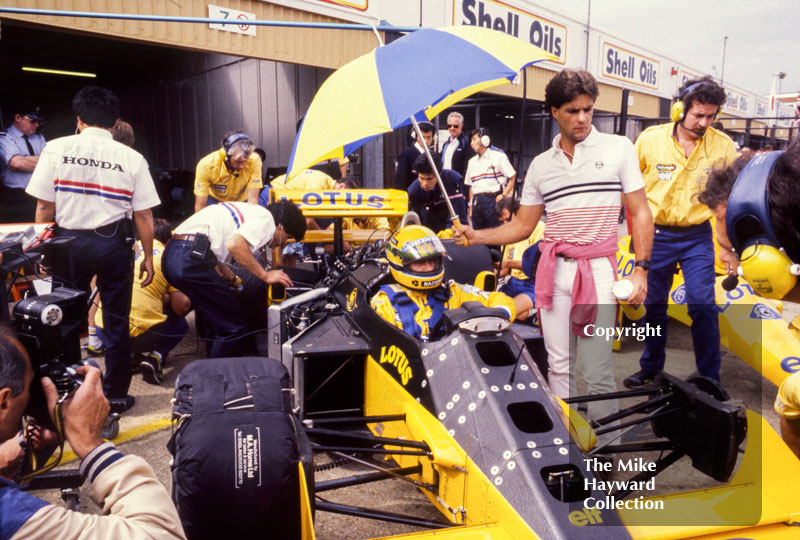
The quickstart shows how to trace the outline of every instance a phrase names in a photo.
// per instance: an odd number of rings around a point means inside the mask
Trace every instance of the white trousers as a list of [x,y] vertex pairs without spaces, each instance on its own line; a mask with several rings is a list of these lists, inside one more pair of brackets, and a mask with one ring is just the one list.
[[[613,392],[617,390],[611,359],[613,338],[603,336],[579,337],[572,334],[570,319],[573,283],[577,269],[577,262],[556,257],[552,310],[540,310],[540,322],[548,356],[548,378],[551,391],[562,399],[578,395],[575,374],[576,359],[580,364],[589,395]],[[607,257],[590,260],[594,279],[598,305],[596,327],[613,328],[616,320],[616,300],[612,291],[616,269],[612,267]],[[588,403],[587,419],[591,421],[618,412],[618,400],[602,400]],[[609,436],[599,438],[600,443],[608,441]]]

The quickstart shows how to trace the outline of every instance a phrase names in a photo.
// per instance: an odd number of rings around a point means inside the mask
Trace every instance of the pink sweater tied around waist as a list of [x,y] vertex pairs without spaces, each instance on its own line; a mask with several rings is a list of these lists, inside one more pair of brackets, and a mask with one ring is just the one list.
[[543,240],[540,244],[541,257],[536,274],[535,288],[536,298],[536,308],[541,309],[552,309],[554,289],[554,275],[556,254],[560,254],[576,260],[578,265],[573,284],[570,318],[573,335],[585,336],[585,326],[595,321],[597,312],[597,297],[590,259],[602,257],[607,257],[613,269],[616,265],[616,255],[618,247],[616,235],[612,235],[600,242],[589,245],[577,245],[561,241]]

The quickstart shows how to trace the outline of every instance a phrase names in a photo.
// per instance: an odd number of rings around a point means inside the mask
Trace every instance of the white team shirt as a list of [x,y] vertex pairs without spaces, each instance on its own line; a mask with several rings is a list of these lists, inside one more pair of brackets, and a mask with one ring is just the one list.
[[503,190],[509,178],[516,174],[505,153],[488,148],[482,156],[477,154],[469,160],[464,185],[471,186],[473,195],[484,193],[496,193]]
[[259,205],[250,204],[245,202],[225,202],[208,206],[194,214],[182,223],[175,229],[174,234],[204,234],[208,236],[210,241],[210,248],[220,262],[228,262],[230,254],[226,246],[227,241],[236,233],[240,234],[249,244],[252,252],[267,244],[272,238],[276,229],[272,215],[267,209]]
[[555,137],[552,147],[534,158],[526,176],[521,199],[521,205],[546,205],[547,221],[544,237],[548,240],[563,241],[579,245],[589,245],[603,240],[617,232],[622,192],[627,193],[645,188],[637,156],[632,142],[626,137],[601,133],[593,127],[586,139],[576,145],[572,164],[559,146],[561,135]]
[[133,211],[145,210],[157,206],[160,202],[146,161],[141,154],[125,145],[113,140],[111,133],[105,129],[87,126],[80,134],[54,139],[44,149],[25,192],[41,200],[55,203],[55,220],[59,226],[70,229],[91,230],[131,216]]

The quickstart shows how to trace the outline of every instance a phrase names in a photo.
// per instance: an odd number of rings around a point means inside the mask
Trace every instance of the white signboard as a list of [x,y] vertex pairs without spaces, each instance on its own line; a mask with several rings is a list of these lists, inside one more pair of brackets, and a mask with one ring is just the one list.
[[539,16],[533,13],[500,1],[490,0],[453,0],[452,24],[484,27],[500,31],[524,40],[552,54],[559,58],[554,62],[564,65],[566,60],[567,27],[551,20]]
[[661,67],[658,61],[621,47],[604,41],[602,48],[602,56],[601,60],[602,74],[605,77],[654,90],[658,90]]
[[237,10],[225,7],[217,6],[209,4],[209,18],[231,20],[233,24],[209,24],[210,28],[213,29],[255,36],[256,36],[256,27],[252,25],[246,24],[246,21],[256,19],[256,14]]
[[769,104],[767,101],[759,99],[756,103],[756,112],[755,117],[765,117],[769,115]]

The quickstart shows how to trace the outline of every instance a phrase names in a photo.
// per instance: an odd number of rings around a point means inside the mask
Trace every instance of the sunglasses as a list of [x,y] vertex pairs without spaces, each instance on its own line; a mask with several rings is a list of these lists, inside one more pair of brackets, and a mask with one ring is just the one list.
[[40,124],[40,121],[36,119],[31,118],[31,117],[26,115],[25,117],[30,123],[35,124]]
[[456,128],[460,127],[460,124],[448,124],[447,127],[450,128]]

